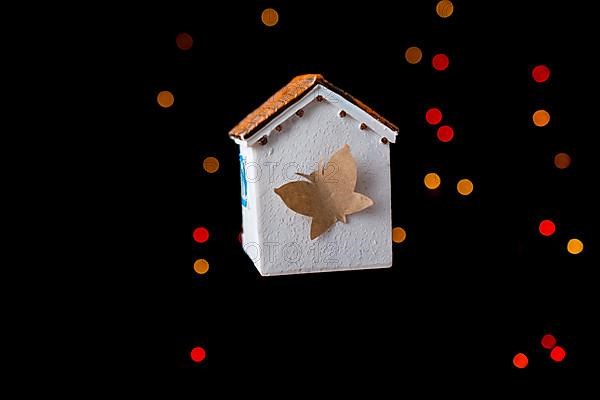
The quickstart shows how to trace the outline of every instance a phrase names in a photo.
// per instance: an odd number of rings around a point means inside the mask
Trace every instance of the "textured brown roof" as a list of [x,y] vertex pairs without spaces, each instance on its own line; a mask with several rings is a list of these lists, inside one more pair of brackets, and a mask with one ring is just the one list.
[[307,74],[298,76],[277,92],[259,107],[247,116],[229,132],[229,136],[244,140],[248,139],[265,125],[273,118],[302,98],[304,94],[316,85],[320,84],[335,92],[362,109],[374,118],[394,131],[398,131],[398,128],[362,102],[325,80],[321,74]]

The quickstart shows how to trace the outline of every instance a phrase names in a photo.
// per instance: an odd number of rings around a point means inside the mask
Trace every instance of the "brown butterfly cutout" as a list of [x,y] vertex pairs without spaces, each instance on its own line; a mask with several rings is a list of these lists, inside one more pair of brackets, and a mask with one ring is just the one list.
[[288,208],[298,213],[312,218],[310,237],[311,241],[324,233],[337,221],[347,222],[346,216],[363,210],[373,205],[373,201],[368,197],[354,191],[357,179],[357,170],[356,163],[350,152],[350,147],[346,143],[341,149],[334,153],[324,169],[320,161],[318,170],[308,175],[296,173],[309,181],[301,181],[289,182],[274,190],[276,194],[280,196]]

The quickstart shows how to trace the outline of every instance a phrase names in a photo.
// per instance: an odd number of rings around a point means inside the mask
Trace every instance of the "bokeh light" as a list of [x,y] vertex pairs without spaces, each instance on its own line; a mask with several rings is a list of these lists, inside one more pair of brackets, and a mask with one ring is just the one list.
[[566,153],[559,153],[555,155],[554,160],[554,165],[559,169],[565,169],[569,167],[571,163],[571,157]]
[[465,196],[469,195],[473,192],[474,186],[471,180],[464,178],[466,179],[461,179],[457,184],[457,190],[461,195]]
[[437,108],[431,108],[426,111],[425,120],[431,125],[435,125],[439,124],[442,120],[443,115],[442,114],[441,110]]
[[540,234],[547,237],[552,235],[554,234],[556,230],[556,226],[554,222],[552,220],[546,219],[547,220],[542,220],[539,225],[539,230]]
[[174,103],[174,96],[170,91],[166,90],[162,91],[160,91],[157,96],[157,101],[160,106],[164,108],[168,108],[172,106]]
[[190,355],[191,359],[195,362],[198,363],[202,362],[205,358],[206,356],[206,352],[202,347],[198,346],[196,347],[195,347],[191,350]]
[[270,27],[274,26],[278,23],[279,17],[278,13],[275,9],[271,8],[268,8],[262,11],[261,18],[262,23],[268,27]]
[[448,68],[449,64],[449,59],[447,55],[443,54],[436,54],[432,59],[432,65],[435,70],[439,71],[443,71]]
[[406,61],[410,64],[416,64],[420,62],[422,58],[422,52],[420,48],[415,46],[411,47],[409,47],[405,52],[405,57]]
[[550,69],[545,65],[539,65],[535,67],[534,67],[532,71],[532,77],[535,82],[540,83],[546,82],[549,79],[550,75]]
[[203,162],[203,167],[206,172],[210,173],[214,173],[218,171],[219,167],[219,162],[217,158],[210,156],[212,157],[206,157]]
[[196,273],[201,275],[206,273],[209,269],[209,263],[204,259],[199,259],[194,262],[194,270]]
[[543,127],[547,125],[549,123],[550,119],[550,114],[545,110],[541,109],[534,112],[532,118],[534,125],[538,127]]
[[571,254],[576,255],[582,252],[584,248],[583,242],[577,238],[573,238],[568,241],[567,246],[567,251]]
[[394,227],[392,231],[392,238],[393,242],[397,243],[401,243],[405,241],[406,239],[406,231],[401,227]]
[[556,339],[553,335],[549,334],[547,334],[542,337],[541,342],[542,347],[546,349],[552,349],[556,344]]
[[186,51],[192,48],[193,44],[193,39],[191,35],[187,33],[183,32],[179,33],[176,37],[176,43],[177,47],[181,50]]
[[209,237],[209,232],[206,228],[202,227],[197,227],[193,232],[193,237],[195,241],[199,243],[203,243],[207,241]]
[[442,142],[449,142],[453,139],[454,133],[454,131],[452,127],[448,125],[443,125],[438,128],[437,133],[437,138]]
[[528,363],[528,357],[523,353],[517,353],[513,358],[513,365],[518,368],[521,369],[527,367]]
[[441,18],[445,18],[450,17],[453,13],[454,7],[452,2],[448,0],[442,0],[437,3],[436,8],[436,12]]
[[424,179],[424,183],[427,188],[431,190],[437,189],[440,185],[441,183],[441,179],[439,175],[435,173],[429,173],[425,175]]
[[562,362],[566,356],[566,352],[564,348],[560,346],[557,346],[552,349],[550,353],[550,357],[553,361],[558,362]]

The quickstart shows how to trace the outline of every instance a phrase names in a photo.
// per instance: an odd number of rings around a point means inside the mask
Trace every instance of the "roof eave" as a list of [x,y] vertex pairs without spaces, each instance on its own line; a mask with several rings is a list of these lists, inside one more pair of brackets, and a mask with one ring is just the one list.
[[357,124],[365,123],[369,129],[377,134],[382,138],[385,137],[390,143],[395,143],[397,134],[397,127],[393,125],[396,130],[392,130],[388,124],[382,122],[373,115],[367,112],[362,108],[350,101],[339,93],[323,85],[318,84],[306,93],[292,105],[278,115],[272,118],[261,128],[257,130],[249,137],[238,137],[230,136],[239,146],[252,146],[264,137],[268,138],[276,129],[280,125],[289,119],[294,117],[297,110],[301,109],[316,101],[319,95],[326,101],[340,105],[340,111],[343,110],[352,117],[357,120]]

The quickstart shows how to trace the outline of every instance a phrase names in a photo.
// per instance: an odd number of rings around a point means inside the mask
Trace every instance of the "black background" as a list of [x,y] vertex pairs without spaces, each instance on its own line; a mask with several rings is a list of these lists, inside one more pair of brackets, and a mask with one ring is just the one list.
[[[174,2],[153,10],[129,41],[140,63],[131,78],[141,82],[134,107],[141,106],[142,116],[134,128],[146,165],[137,165],[131,182],[142,181],[154,211],[146,214],[144,235],[153,239],[139,247],[139,257],[146,259],[139,275],[151,275],[158,282],[145,288],[154,321],[143,336],[157,337],[144,352],[150,369],[172,372],[194,384],[210,377],[258,376],[262,383],[282,373],[301,382],[332,373],[363,377],[379,374],[393,382],[401,369],[404,382],[413,377],[441,378],[453,373],[508,378],[520,383],[539,376],[554,385],[596,366],[594,326],[597,299],[592,261],[595,243],[592,230],[595,177],[592,143],[597,132],[597,67],[591,59],[597,50],[593,25],[597,7],[545,2],[455,2],[455,12],[448,20],[437,17],[433,1],[351,3],[272,0],[194,6]],[[396,145],[391,145],[393,225],[406,228],[407,241],[395,245],[392,269],[262,278],[236,240],[241,227],[238,146],[226,136],[229,129],[293,77],[305,73],[318,73],[369,105],[401,128]],[[456,133],[452,143],[439,143],[424,118],[426,108],[438,106]],[[539,342],[544,333],[553,333],[569,355],[560,365],[551,361]],[[535,84],[530,71],[536,64],[547,64],[553,73],[547,84]],[[547,109],[553,118],[546,128],[534,128],[530,116],[538,107]],[[450,55],[450,67],[442,73],[431,69],[431,56],[439,51]],[[443,178],[440,191],[425,190],[423,175],[433,169]],[[259,21],[265,7],[274,7],[279,13],[279,24],[269,29]],[[404,59],[405,48],[415,45],[424,50],[422,63],[410,66]],[[552,238],[541,238],[536,226],[546,218],[556,221],[558,230]],[[458,196],[454,183],[465,176],[475,183],[473,196]],[[175,105],[169,109],[158,108],[155,95],[162,89],[175,94]],[[184,31],[194,37],[194,47],[185,53],[175,46],[175,36]],[[552,159],[560,150],[571,154],[574,163],[566,170],[557,170]],[[566,241],[573,236],[583,240],[586,250],[576,257],[566,252]],[[218,157],[221,169],[215,174],[204,173],[201,161],[208,156]],[[189,352],[195,345],[205,347],[208,356],[200,365],[190,361]],[[208,227],[211,237],[204,245],[191,240],[196,226]],[[519,351],[530,356],[527,370],[514,369],[511,358]],[[207,275],[195,275],[192,266],[197,257],[210,261]]]

